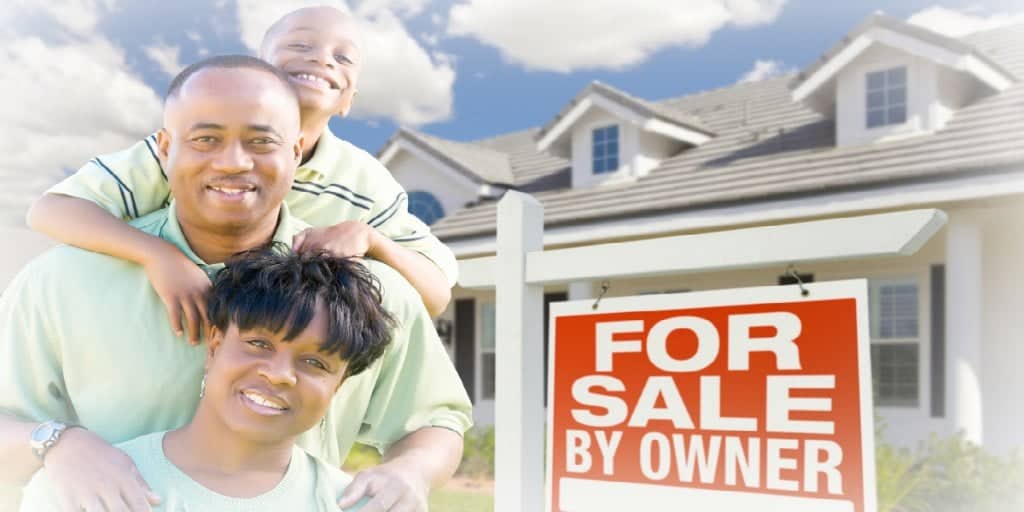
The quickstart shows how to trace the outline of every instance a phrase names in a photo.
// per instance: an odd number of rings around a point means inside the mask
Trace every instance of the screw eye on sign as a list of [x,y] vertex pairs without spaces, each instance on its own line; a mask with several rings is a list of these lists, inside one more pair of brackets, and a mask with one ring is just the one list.
[[551,304],[547,471],[547,508],[549,512],[695,511],[876,512],[876,501],[866,280],[810,284],[805,298],[794,285],[604,299],[596,312],[592,300]]

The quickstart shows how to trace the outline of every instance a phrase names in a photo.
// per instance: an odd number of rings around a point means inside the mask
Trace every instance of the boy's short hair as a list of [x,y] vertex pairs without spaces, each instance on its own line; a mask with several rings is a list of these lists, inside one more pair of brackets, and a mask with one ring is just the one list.
[[355,259],[334,257],[326,254],[294,254],[285,244],[276,244],[240,253],[231,258],[215,277],[207,306],[208,317],[212,325],[223,333],[232,322],[241,330],[260,328],[283,334],[287,342],[302,333],[311,322],[319,304],[327,315],[327,336],[319,349],[326,354],[337,354],[347,363],[346,376],[356,375],[364,370],[384,353],[390,340],[394,320],[381,303],[382,294],[379,283],[369,270]]
[[290,96],[294,98],[297,105],[299,105],[299,96],[298,92],[286,73],[263,60],[255,57],[244,55],[218,55],[201,60],[186,67],[175,76],[170,83],[164,98],[165,103],[176,96],[187,80],[201,70],[217,68],[224,69],[251,69],[268,73],[277,79]]

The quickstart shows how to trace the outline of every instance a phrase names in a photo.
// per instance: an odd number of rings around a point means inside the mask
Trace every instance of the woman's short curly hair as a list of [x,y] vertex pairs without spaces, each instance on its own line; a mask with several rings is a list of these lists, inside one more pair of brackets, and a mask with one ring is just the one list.
[[297,254],[283,244],[276,244],[240,253],[231,258],[215,277],[207,306],[208,317],[212,325],[224,332],[232,322],[241,330],[260,328],[283,334],[285,341],[293,340],[310,324],[319,305],[326,312],[328,329],[320,349],[324,353],[337,354],[347,363],[346,376],[356,375],[364,370],[384,353],[390,341],[394,320],[382,304],[382,293],[377,278],[363,265],[353,258],[338,258],[325,254]]

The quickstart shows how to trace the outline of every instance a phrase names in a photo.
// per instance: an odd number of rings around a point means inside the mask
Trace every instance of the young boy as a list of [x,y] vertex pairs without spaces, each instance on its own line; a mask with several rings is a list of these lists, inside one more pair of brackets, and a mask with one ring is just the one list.
[[[299,92],[304,140],[302,161],[286,203],[292,213],[315,227],[295,237],[293,248],[299,252],[326,250],[336,256],[368,256],[394,267],[416,288],[433,317],[445,310],[458,274],[453,253],[431,233],[428,227],[407,211],[405,191],[373,156],[336,137],[327,127],[333,115],[345,116],[351,108],[362,63],[355,22],[349,15],[329,6],[299,9],[277,20],[265,33],[260,57],[287,73]],[[190,343],[197,344],[205,319],[203,300],[210,279],[174,246],[130,227],[123,220],[137,218],[167,205],[170,193],[163,164],[157,156],[155,134],[124,151],[96,157],[73,175],[50,189],[29,210],[28,225],[64,243],[139,263],[144,267],[153,286],[167,308],[171,323],[179,337],[187,332]],[[224,162],[245,173],[247,161]],[[227,191],[245,197],[245,191]]]
[[[336,503],[351,478],[295,446],[296,438],[321,422],[344,379],[361,373],[385,352],[389,342],[391,317],[381,304],[381,291],[371,271],[354,260],[335,258],[321,254],[288,254],[287,246],[245,252],[231,261],[214,279],[208,313],[212,327],[203,379],[198,385],[200,400],[195,415],[187,425],[174,430],[151,433],[117,445],[133,460],[140,474],[163,501],[158,510],[176,512],[195,510],[267,512],[283,510],[338,510]],[[45,469],[38,471],[23,493],[22,512],[61,511],[51,477]]]

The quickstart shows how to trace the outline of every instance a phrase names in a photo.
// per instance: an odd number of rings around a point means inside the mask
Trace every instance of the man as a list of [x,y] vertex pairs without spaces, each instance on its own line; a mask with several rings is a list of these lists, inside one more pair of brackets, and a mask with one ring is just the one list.
[[[0,480],[20,486],[43,464],[68,510],[146,510],[159,499],[148,491],[128,457],[109,445],[146,433],[180,427],[188,421],[196,407],[204,350],[184,343],[173,334],[164,308],[141,266],[65,245],[36,258],[16,277],[0,301],[0,421]],[[164,127],[158,135],[158,153],[167,173],[174,198],[169,207],[133,221],[134,227],[173,244],[211,276],[232,254],[276,241],[287,244],[307,226],[291,216],[283,202],[302,154],[298,100],[287,76],[257,58],[234,56],[210,59],[186,68],[173,82],[165,104]],[[344,383],[321,432],[306,432],[298,444],[337,466],[357,439],[384,452],[384,463],[357,476],[338,505],[349,506],[366,494],[373,497],[363,511],[426,510],[426,493],[452,475],[461,455],[461,435],[469,425],[470,403],[417,294],[399,274],[384,264],[366,262],[381,283],[385,307],[397,320],[391,348],[372,368]]]

